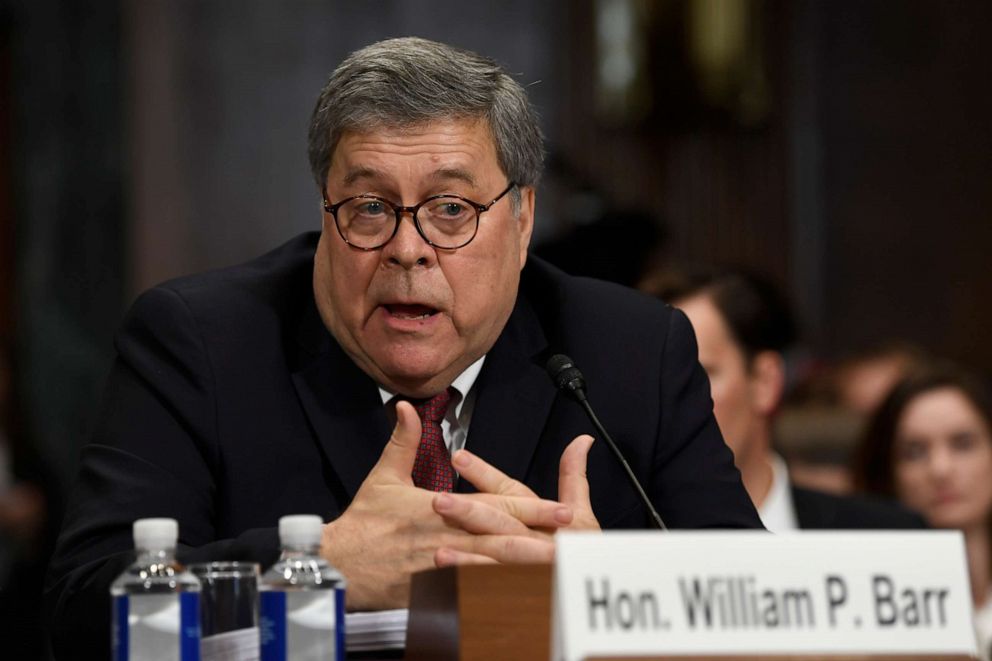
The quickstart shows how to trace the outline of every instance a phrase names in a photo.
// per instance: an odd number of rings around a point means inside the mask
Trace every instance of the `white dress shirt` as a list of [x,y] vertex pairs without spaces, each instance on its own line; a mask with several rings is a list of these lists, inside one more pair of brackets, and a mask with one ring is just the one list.
[[786,464],[780,456],[773,453],[771,457],[772,471],[772,483],[768,493],[758,513],[761,520],[766,529],[773,533],[799,530],[797,517],[791,493],[791,485]]
[[[441,423],[443,437],[450,453],[463,449],[465,445],[474,408],[476,393],[474,386],[483,366],[485,354],[456,377],[451,386],[454,391],[445,416]],[[395,421],[395,412],[393,402],[397,395],[379,386],[379,391],[383,402],[393,422]]]
[[992,590],[990,590],[985,599],[982,605],[975,607],[974,612],[974,625],[976,632],[979,650],[979,658],[983,661],[988,661],[992,656]]

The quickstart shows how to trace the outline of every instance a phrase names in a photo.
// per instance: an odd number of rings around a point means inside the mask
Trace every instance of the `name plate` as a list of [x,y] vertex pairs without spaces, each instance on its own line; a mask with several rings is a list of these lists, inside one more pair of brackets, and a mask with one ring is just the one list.
[[571,661],[596,656],[702,655],[847,654],[942,654],[977,655],[971,601],[962,534],[956,531],[874,532],[801,532],[778,535],[761,532],[648,532],[558,533],[553,596],[553,658]]

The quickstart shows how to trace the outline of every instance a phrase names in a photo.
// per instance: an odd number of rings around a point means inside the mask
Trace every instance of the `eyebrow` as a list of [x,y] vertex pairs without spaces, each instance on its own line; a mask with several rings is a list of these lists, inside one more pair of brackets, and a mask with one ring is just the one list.
[[359,167],[348,171],[344,178],[343,182],[345,186],[349,186],[362,179],[377,180],[384,178],[383,172],[370,167]]
[[476,184],[476,179],[469,171],[459,168],[442,168],[432,173],[431,178],[437,182],[446,182],[452,180],[460,181],[474,187]]
[[[430,173],[430,179],[438,183],[453,181],[460,181],[473,187],[477,184],[475,177],[468,171],[461,168],[442,168]],[[362,166],[348,171],[343,180],[344,186],[350,186],[360,180],[367,180],[380,181],[387,178],[383,172],[372,167]]]

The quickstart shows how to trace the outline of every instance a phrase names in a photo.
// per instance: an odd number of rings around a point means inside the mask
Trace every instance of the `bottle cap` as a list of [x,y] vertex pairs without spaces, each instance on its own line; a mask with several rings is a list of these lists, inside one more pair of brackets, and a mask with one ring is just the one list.
[[290,515],[279,518],[279,534],[281,546],[319,546],[322,537],[323,523],[321,517],[314,515]]
[[135,547],[141,549],[174,549],[178,538],[178,522],[171,518],[147,518],[136,520],[133,525],[133,535]]

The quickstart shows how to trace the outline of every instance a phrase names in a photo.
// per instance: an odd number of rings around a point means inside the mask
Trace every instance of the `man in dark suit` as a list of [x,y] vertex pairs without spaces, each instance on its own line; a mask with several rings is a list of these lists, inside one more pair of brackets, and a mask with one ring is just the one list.
[[895,504],[862,497],[840,496],[800,487],[791,482],[785,463],[772,449],[772,421],[785,389],[785,351],[795,342],[795,323],[785,298],[769,283],[760,277],[740,271],[703,270],[685,274],[665,284],[659,292],[690,318],[698,341],[700,362],[709,375],[716,418],[726,441],[733,451],[745,485],[766,528],[774,532],[802,529],[901,529],[926,527],[919,516]]
[[107,587],[129,560],[131,522],[138,517],[170,516],[179,520],[181,560],[246,559],[268,564],[277,556],[276,522],[281,515],[316,511],[327,521],[321,552],[346,575],[352,610],[405,606],[412,571],[469,562],[547,562],[553,558],[555,529],[646,528],[647,515],[604,446],[593,444],[581,409],[556,392],[542,367],[550,354],[566,351],[587,373],[590,398],[671,527],[760,527],[713,417],[704,374],[696,361],[692,331],[684,316],[646,297],[606,283],[576,279],[527,256],[542,156],[539,127],[523,90],[492,61],[418,38],[377,43],[348,57],[332,75],[318,100],[310,131],[310,160],[323,203],[322,233],[303,235],[249,264],[166,283],[138,298],[116,339],[117,353],[95,437],[83,453],[81,475],[50,571],[47,597],[56,626],[56,647],[106,640],[110,610]]

